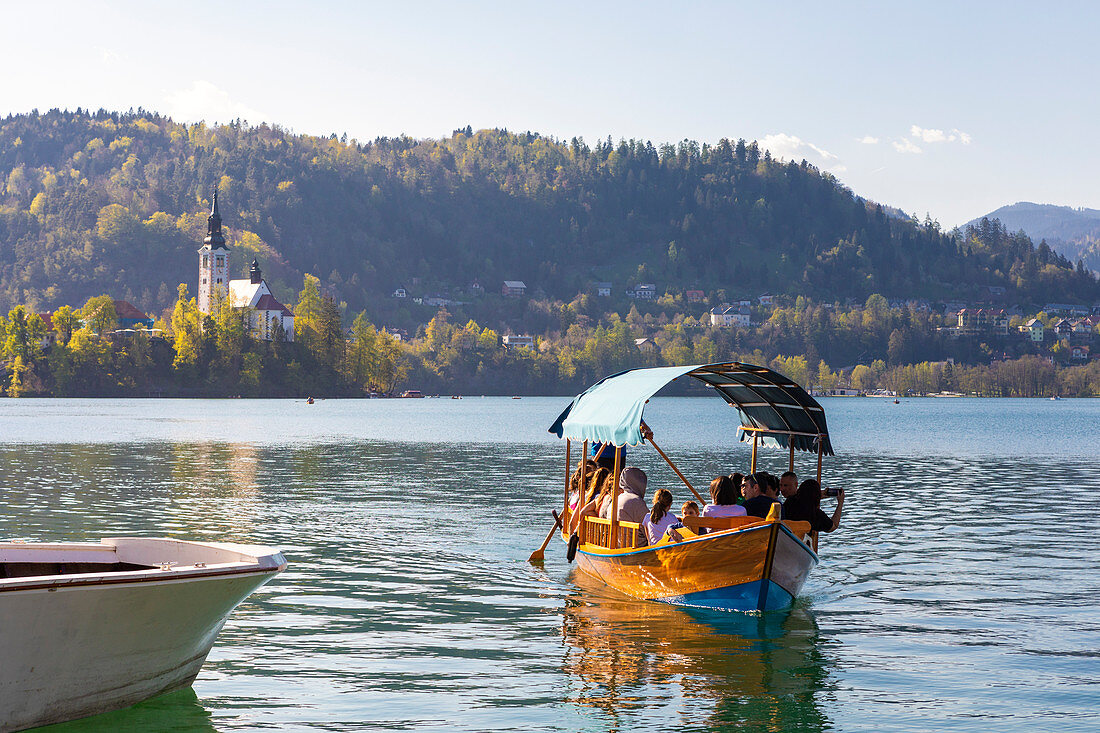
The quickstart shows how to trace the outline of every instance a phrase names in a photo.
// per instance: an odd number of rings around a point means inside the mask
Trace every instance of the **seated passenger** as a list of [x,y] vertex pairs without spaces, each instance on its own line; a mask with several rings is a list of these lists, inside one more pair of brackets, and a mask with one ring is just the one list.
[[590,478],[598,467],[596,463],[590,459],[586,459],[577,466],[570,479],[570,509],[574,511],[578,510],[578,505],[582,507],[586,502],[581,495],[580,486],[585,474]]
[[710,518],[715,517],[723,517],[744,516],[746,512],[745,508],[736,503],[737,495],[732,481],[729,476],[720,476],[711,481],[710,490],[712,502],[703,507],[702,516]]
[[[617,515],[618,521],[625,521],[635,523],[641,523],[648,511],[644,498],[647,485],[647,477],[644,471],[636,467],[628,467],[622,471],[618,484],[619,493],[617,501],[618,507]],[[610,518],[613,501],[608,501],[601,513],[602,517],[606,509],[606,518]]]
[[779,491],[785,501],[790,499],[797,493],[798,485],[796,473],[788,470],[780,476]]
[[729,476],[733,484],[737,498],[735,503],[739,505],[743,504],[744,498],[741,494],[741,488],[743,483],[744,475],[739,472],[734,472]]
[[795,495],[787,500],[783,507],[782,518],[788,520],[809,522],[813,530],[820,532],[832,532],[839,526],[844,499],[844,491],[840,490],[837,497],[838,504],[831,518],[820,509],[820,503],[822,496],[822,491],[819,483],[813,479],[807,479],[799,486]]
[[766,472],[758,472],[745,477],[742,487],[742,492],[745,497],[743,508],[747,515],[763,519],[767,517],[772,504],[779,503],[774,495],[775,491]]
[[583,499],[579,504],[579,508],[572,514],[570,522],[570,530],[575,532],[582,518],[586,516],[599,516],[600,501],[605,497],[607,480],[611,472],[601,466],[589,474],[588,488]]
[[687,517],[700,517],[700,512],[697,503],[693,501],[686,501],[681,508],[681,521]]
[[655,493],[652,509],[646,514],[641,523],[646,535],[647,542],[650,546],[656,544],[665,536],[666,530],[673,541],[680,541],[680,536],[673,527],[679,524],[676,517],[670,511],[673,499],[672,494],[666,489],[660,489]]

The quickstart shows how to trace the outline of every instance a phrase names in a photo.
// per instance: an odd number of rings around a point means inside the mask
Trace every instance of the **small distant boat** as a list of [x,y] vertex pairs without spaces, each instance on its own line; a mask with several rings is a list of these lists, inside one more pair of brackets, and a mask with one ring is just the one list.
[[306,398],[306,403],[311,405],[315,403],[315,399],[311,396]]
[[[640,524],[617,520],[616,509],[611,512],[612,519],[587,516],[579,523],[576,559],[580,570],[614,589],[640,599],[660,601],[675,605],[729,611],[763,611],[790,607],[812,569],[818,565],[817,538],[809,522],[781,520],[775,504],[769,517],[684,518],[688,535],[683,541],[648,544]],[[739,412],[742,440],[752,439],[750,473],[756,470],[758,443],[777,444],[789,451],[789,464],[793,470],[795,449],[816,454],[820,482],[822,456],[833,454],[822,406],[792,380],[767,368],[736,362],[702,365],[633,369],[602,380],[574,399],[548,431],[566,440],[567,472],[562,527],[569,527],[571,459],[570,446],[581,441],[581,456],[587,456],[592,442],[616,446],[650,444],[701,503],[706,502],[655,442],[647,427],[643,433],[642,414],[651,397],[673,380],[687,376],[703,382]],[[562,540],[570,540],[568,530],[563,529]],[[616,475],[620,469],[616,452]]]
[[1061,399],[1059,395],[1054,395],[1050,397],[1050,400],[1055,401],[1057,401]]
[[512,396],[511,399],[516,400],[518,400],[523,399],[519,396]]
[[76,719],[128,706],[157,695],[192,684],[232,609],[287,566],[282,554],[273,548],[225,543],[205,543],[145,538],[110,538],[97,543],[0,543],[0,731],[13,731]]
[[400,396],[403,398],[424,398],[423,393],[419,390],[405,390]]
[[453,400],[460,400],[463,398],[459,395],[452,395],[451,398]]
[[896,404],[900,404],[900,400],[896,399],[894,399],[893,403]]

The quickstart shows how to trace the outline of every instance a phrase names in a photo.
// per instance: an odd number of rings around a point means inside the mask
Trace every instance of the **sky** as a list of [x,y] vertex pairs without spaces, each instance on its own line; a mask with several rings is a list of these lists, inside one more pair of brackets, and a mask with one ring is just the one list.
[[385,2],[37,2],[5,3],[0,39],[6,63],[0,78],[0,115],[78,107],[124,111],[142,106],[182,121],[264,121],[307,134],[345,133],[363,141],[382,136],[443,137],[464,126],[538,132],[555,138],[715,142],[723,138],[757,140],[778,157],[808,161],[832,173],[858,195],[940,221],[947,229],[1017,200],[1100,208],[1100,151],[1095,140],[1100,118],[1100,55],[1095,52],[1100,6],[1085,3],[707,2]]

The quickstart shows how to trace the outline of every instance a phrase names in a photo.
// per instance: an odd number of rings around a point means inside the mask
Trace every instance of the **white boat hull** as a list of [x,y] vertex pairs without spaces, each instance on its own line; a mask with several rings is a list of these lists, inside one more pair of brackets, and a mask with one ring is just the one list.
[[[188,543],[171,540],[119,539],[100,544],[32,545],[0,544],[0,561],[14,573],[62,565],[87,572],[30,575],[0,579],[0,731],[11,731],[70,720],[127,706],[169,690],[187,686],[195,679],[229,613],[245,598],[286,566],[282,556],[271,549],[221,544]],[[141,565],[153,567],[95,572],[96,565],[110,568],[112,561],[126,568]]]

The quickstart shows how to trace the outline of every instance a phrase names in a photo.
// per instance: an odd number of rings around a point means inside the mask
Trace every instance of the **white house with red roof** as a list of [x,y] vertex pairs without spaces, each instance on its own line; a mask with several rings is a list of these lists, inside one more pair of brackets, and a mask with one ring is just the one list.
[[263,278],[258,263],[254,260],[250,267],[250,279],[230,280],[228,297],[230,305],[242,311],[242,318],[251,335],[256,339],[273,341],[281,326],[285,341],[294,341],[294,314],[275,298]]

